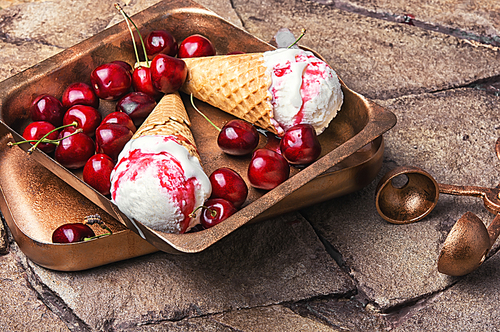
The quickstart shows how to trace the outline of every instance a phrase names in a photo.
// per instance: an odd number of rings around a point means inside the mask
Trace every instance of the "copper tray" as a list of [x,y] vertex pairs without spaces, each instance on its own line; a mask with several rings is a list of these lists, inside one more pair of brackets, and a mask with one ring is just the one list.
[[[178,235],[155,232],[143,225],[124,216],[108,198],[98,193],[81,180],[81,171],[71,172],[37,149],[29,158],[38,162],[95,204],[109,215],[141,236],[159,250],[174,253],[180,252],[192,253],[201,251],[245,224],[269,218],[358,190],[369,184],[380,170],[384,147],[381,135],[395,125],[396,119],[393,114],[349,89],[341,81],[344,94],[344,106],[330,126],[320,137],[323,150],[322,156],[313,164],[302,170],[294,168],[290,179],[269,192],[251,189],[247,201],[242,209],[219,225],[200,232]],[[100,64],[115,60],[134,62],[134,54],[126,24],[122,22],[52,57],[29,69],[0,83],[0,124],[4,140],[22,140],[20,134],[29,122],[29,105],[32,99],[42,93],[48,93],[60,98],[65,87],[72,82],[83,81],[88,83],[91,70]],[[270,50],[272,46],[252,36],[194,2],[184,1],[163,1],[132,17],[144,35],[150,30],[163,28],[171,31],[178,41],[194,33],[204,34],[213,41],[219,55],[234,51],[255,52]],[[222,166],[233,168],[245,178],[249,157],[237,158],[225,156],[216,145],[216,131],[191,106],[187,96],[183,96],[192,124],[193,133],[207,174]],[[21,208],[22,200],[17,203],[9,203],[11,192],[4,189],[2,211],[10,216],[9,227],[19,227],[15,241],[23,242],[17,238],[26,236],[21,219],[29,219],[29,214],[15,214],[10,211]],[[233,117],[196,100],[198,107],[219,126]],[[21,174],[6,182],[0,182],[0,187],[15,185],[26,195],[31,195]],[[105,115],[114,110],[114,103],[102,101],[99,110]],[[40,226],[50,233],[54,226],[40,221]],[[30,145],[24,144],[14,149],[27,151]],[[44,242],[45,238],[37,238],[36,234],[31,234],[32,240]],[[95,245],[109,241],[102,238],[94,241]],[[2,148],[2,158],[11,153]],[[2,166],[0,173],[12,172]],[[26,171],[30,172],[33,166],[26,166]],[[37,262],[47,267],[48,262]],[[114,250],[122,250],[118,244]],[[261,145],[266,143],[262,136]]]

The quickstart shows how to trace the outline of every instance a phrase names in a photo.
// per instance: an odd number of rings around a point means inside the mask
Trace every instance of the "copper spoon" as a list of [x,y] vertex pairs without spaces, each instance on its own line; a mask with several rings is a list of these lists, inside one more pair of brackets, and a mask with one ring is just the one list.
[[500,233],[500,214],[497,214],[487,230],[482,221],[473,213],[467,212],[457,221],[451,230],[444,243],[438,259],[438,271],[445,274],[453,276],[462,276],[471,272],[478,268],[484,261],[489,251],[495,242]]
[[[500,212],[500,188],[489,188],[474,186],[460,186],[444,184],[438,184],[430,174],[419,168],[408,166],[402,166],[389,171],[380,181],[376,190],[376,207],[379,214],[387,221],[396,224],[405,224],[415,222],[425,217],[433,210],[437,203],[440,193],[455,195],[481,197],[487,209],[495,214]],[[401,177],[406,178],[403,184],[399,185],[394,184],[395,180],[401,179]]]
[[[497,214],[492,222],[487,229],[479,218],[471,212],[468,212],[456,222],[445,241],[438,260],[438,271],[445,274],[455,276],[461,276],[470,273],[479,267],[484,261],[488,253],[498,237],[500,233],[500,214]],[[495,151],[500,160],[500,138],[496,141]],[[496,199],[499,198],[497,193]]]

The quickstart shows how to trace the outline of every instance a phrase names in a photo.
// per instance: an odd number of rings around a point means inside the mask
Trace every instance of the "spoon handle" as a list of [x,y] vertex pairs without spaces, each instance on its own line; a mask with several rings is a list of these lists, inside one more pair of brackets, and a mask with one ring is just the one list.
[[500,214],[497,214],[492,222],[488,227],[487,230],[489,235],[490,241],[490,245],[493,246],[493,245],[500,234]]
[[454,185],[444,184],[438,183],[440,193],[454,195],[463,196],[467,196],[482,197],[486,194],[489,189],[490,188],[486,188],[474,186],[460,186]]
[[440,193],[447,194],[462,196],[468,196],[479,197],[483,198],[484,203],[487,209],[496,213],[500,213],[500,190],[496,188],[489,188],[474,186],[460,186],[445,184],[438,184]]

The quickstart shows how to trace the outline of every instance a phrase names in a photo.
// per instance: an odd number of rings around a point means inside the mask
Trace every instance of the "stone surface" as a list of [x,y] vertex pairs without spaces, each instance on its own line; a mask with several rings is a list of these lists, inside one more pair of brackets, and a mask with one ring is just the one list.
[[475,81],[500,74],[500,55],[499,51],[483,47],[476,47],[467,42],[456,38],[406,25],[363,16],[337,9],[333,7],[305,1],[241,1],[235,0],[235,7],[248,31],[264,40],[270,40],[278,29],[284,27],[289,28],[298,35],[303,27],[307,29],[307,35],[301,40],[301,44],[313,48],[325,57],[346,84],[352,89],[370,98],[385,99],[405,95],[447,89],[468,84]]
[[[494,2],[425,1],[408,3],[378,0],[314,1],[297,0],[229,1],[200,0],[201,4],[267,42],[280,27],[290,27],[297,35],[303,27],[309,30],[301,43],[318,51],[333,65],[347,85],[395,113],[399,119],[397,125],[385,135],[386,151],[381,173],[373,183],[358,192],[270,221],[244,227],[200,254],[181,256],[158,253],[81,272],[65,273],[46,270],[28,260],[15,243],[0,245],[8,254],[0,256],[2,296],[0,329],[12,331],[39,330],[64,331],[329,331],[498,331],[500,312],[497,307],[500,288],[498,273],[498,240],[484,265],[468,277],[454,278],[437,273],[436,265],[441,246],[454,223],[467,211],[475,213],[488,225],[494,216],[486,211],[480,199],[442,195],[434,211],[422,221],[409,225],[391,225],[377,215],[374,202],[376,184],[385,172],[398,165],[414,165],[424,168],[442,183],[493,186],[498,184],[500,162],[494,154],[493,146],[499,134],[499,89],[500,59],[498,47],[476,43],[498,36],[498,4]],[[112,8],[113,2],[22,0],[0,1],[0,19],[0,79],[4,79],[121,21],[122,17]],[[158,0],[129,0],[120,2],[131,15],[153,4]],[[415,27],[397,23],[403,13],[415,14]],[[481,79],[491,79],[477,86],[485,91],[462,87]],[[459,32],[468,32],[457,38]]]
[[344,273],[326,252],[310,226],[300,215],[294,214],[246,227],[219,242],[202,253],[190,255],[171,255],[159,253],[79,273],[64,273],[48,271],[27,261],[26,266],[33,274],[31,280],[37,290],[44,284],[61,299],[86,324],[96,330],[107,328],[123,329],[138,325],[155,323],[167,320],[177,320],[244,308],[276,304],[321,296],[344,296],[355,292],[354,284],[348,275]]
[[[469,198],[441,195],[435,210],[421,222],[405,225],[395,225],[384,221],[377,213],[374,202],[376,181],[362,191],[309,208],[303,212],[306,217],[342,255],[346,265],[366,296],[382,310],[443,290],[456,280],[438,272],[436,268],[440,249],[453,223],[467,211],[472,211],[487,223],[491,222],[493,216],[484,209],[481,200]],[[486,186],[496,186],[500,177],[499,161],[494,152],[494,145],[498,136],[498,110],[500,98],[482,91],[466,88],[437,93],[403,97],[378,103],[395,113],[398,119],[397,125],[384,136],[386,140],[386,157],[381,174],[398,165],[410,165],[420,167],[432,174],[440,183]]]
[[415,17],[414,21],[417,26],[421,26],[421,23],[432,25],[429,28],[439,29],[441,27],[449,28],[453,33],[455,29],[457,35],[463,35],[473,40],[476,38],[483,41],[488,42],[498,43],[500,34],[500,18],[498,14],[500,11],[500,2],[485,0],[471,1],[427,0],[415,2],[384,0],[352,0],[339,2],[326,0],[316,0],[317,2],[335,5],[338,7],[349,7],[351,10],[361,12],[367,11],[398,19],[403,19],[404,14],[411,14]]
[[67,327],[59,318],[56,314],[49,310],[45,304],[37,297],[37,293],[30,287],[26,279],[26,273],[22,267],[16,261],[16,255],[12,253],[0,257],[0,292],[2,295],[0,309],[0,330],[7,331],[69,331]]
[[491,332],[500,330],[500,313],[498,306],[500,299],[498,290],[500,286],[500,280],[498,276],[500,272],[500,257],[498,253],[482,265],[480,269],[463,278],[460,282],[443,292],[433,297],[407,317],[400,321],[395,331],[406,331],[404,332],[430,330],[438,332],[445,331],[480,331]]

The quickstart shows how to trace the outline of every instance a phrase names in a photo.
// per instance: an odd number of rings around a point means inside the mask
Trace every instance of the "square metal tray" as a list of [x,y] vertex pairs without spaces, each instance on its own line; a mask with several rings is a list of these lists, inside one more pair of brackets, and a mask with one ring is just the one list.
[[[7,220],[16,240],[24,252],[36,252],[35,246],[56,247],[60,256],[69,245],[55,245],[38,233],[25,230],[26,219],[37,222],[29,213],[19,212],[24,201],[13,199],[12,185],[27,197],[33,193],[28,190],[31,185],[24,180],[23,172],[41,171],[40,164],[64,182],[56,181],[61,187],[63,182],[76,190],[68,200],[79,205],[82,198],[74,198],[79,195],[96,204],[95,209],[105,213],[142,237],[151,244],[140,244],[138,250],[130,255],[117,256],[114,261],[131,257],[158,249],[170,253],[195,253],[203,250],[245,224],[262,220],[359,190],[368,184],[374,179],[381,167],[384,148],[382,134],[394,126],[396,122],[395,115],[350,89],[341,81],[344,97],[344,103],[338,115],[323,134],[319,136],[323,152],[318,160],[304,169],[293,168],[289,179],[278,187],[268,192],[249,187],[249,196],[242,209],[223,222],[210,229],[186,234],[167,234],[151,230],[140,223],[129,219],[106,197],[100,194],[81,180],[81,170],[71,171],[63,167],[48,155],[38,150],[29,156],[21,150],[27,151],[30,145],[23,144],[13,148],[0,147],[0,158],[11,161],[16,160],[22,170],[14,171],[15,162],[4,164],[0,169],[1,209]],[[38,94],[47,93],[60,98],[65,87],[71,83],[81,81],[89,83],[90,71],[101,64],[116,60],[122,60],[132,64],[135,60],[131,40],[124,21],[46,60],[31,68],[0,83],[0,138],[3,146],[8,141],[22,141],[20,134],[29,122],[29,105]],[[155,29],[167,29],[180,41],[191,34],[199,33],[208,37],[214,44],[218,54],[224,54],[235,51],[256,52],[271,50],[272,46],[242,30],[191,0],[163,1],[134,16],[133,20],[144,35]],[[246,179],[246,170],[250,157],[236,158],[222,154],[216,143],[217,131],[191,107],[188,96],[183,95],[184,102],[192,123],[192,129],[206,174],[222,166],[231,167]],[[78,270],[108,263],[107,261],[66,265],[39,259],[37,254],[27,255],[42,266],[58,270]],[[215,123],[221,126],[234,117],[197,100],[196,105]],[[99,111],[104,115],[114,111],[115,103],[101,100]],[[37,223],[44,233],[51,232],[57,225],[42,220]],[[39,196],[36,204],[51,204],[48,193]],[[98,248],[100,244],[113,239],[114,235],[90,241]],[[43,180],[52,183],[53,179],[47,173]],[[115,241],[115,250],[121,251],[120,245]],[[57,215],[60,220],[70,218]],[[132,236],[130,231],[124,229],[128,236]],[[266,144],[263,136],[260,145]],[[25,240],[26,236],[30,238],[30,244]],[[30,209],[27,202],[23,208]],[[64,210],[59,213],[67,213],[70,209]],[[24,163],[23,158],[30,162]]]

